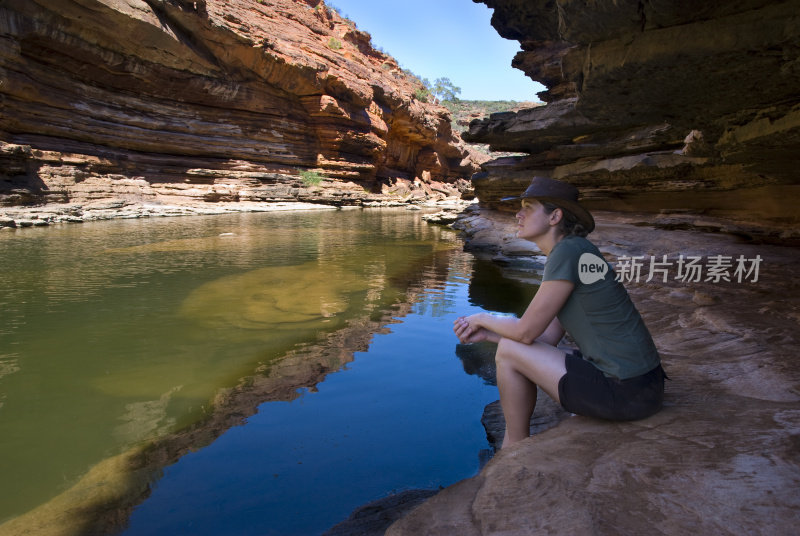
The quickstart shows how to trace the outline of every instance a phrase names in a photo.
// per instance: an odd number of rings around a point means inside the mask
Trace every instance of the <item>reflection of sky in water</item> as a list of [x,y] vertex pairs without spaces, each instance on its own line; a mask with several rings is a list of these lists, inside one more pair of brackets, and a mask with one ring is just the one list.
[[[311,470],[321,481],[319,495],[295,501],[331,507],[314,515],[317,523],[337,522],[355,506],[396,489],[442,485],[473,473],[485,438],[479,422],[485,396],[496,397],[482,381],[463,373],[475,367],[458,361],[451,326],[455,309],[475,310],[466,295],[472,267],[470,255],[453,253],[448,264],[430,262],[440,250],[453,248],[453,234],[407,213],[357,211],[338,213],[251,215],[108,222],[29,229],[0,235],[0,476],[0,523],[68,491],[88,469],[144,440],[156,439],[204,417],[215,394],[262,370],[300,345],[320,342],[320,336],[369,318],[375,320],[405,301],[404,292],[421,273],[426,281],[450,279],[448,288],[427,288],[409,315],[375,338],[367,353],[358,353],[354,363],[293,403],[266,404],[246,427],[235,428],[196,456],[212,456],[232,437],[253,438],[252,456],[228,471],[259,474],[271,483],[258,496],[289,496],[307,485],[292,487],[293,478],[280,466]],[[369,460],[379,466],[351,465],[334,477],[324,471],[346,459]],[[360,470],[385,476],[345,486]],[[182,493],[204,500],[194,484]],[[229,453],[223,450],[214,463],[226,466]],[[336,486],[349,490],[322,500]],[[105,479],[120,476],[116,461]],[[141,512],[159,504],[154,495]],[[388,443],[374,443],[378,435],[392,438]],[[241,505],[257,500],[241,493]],[[396,471],[414,478],[394,480]],[[158,488],[172,486],[169,475]]]
[[305,392],[297,401],[264,403],[244,426],[233,428],[208,447],[188,455],[166,470],[150,498],[135,510],[127,534],[258,534],[267,535],[318,534],[347,517],[354,508],[399,490],[446,486],[478,472],[480,451],[488,446],[480,419],[485,405],[497,398],[497,390],[478,377],[464,373],[466,365],[456,356],[457,341],[451,330],[455,317],[479,309],[467,306],[467,286],[453,280],[446,288],[427,293],[411,314],[391,326],[391,333],[376,335],[367,353],[358,353],[345,370],[328,376],[315,392]]

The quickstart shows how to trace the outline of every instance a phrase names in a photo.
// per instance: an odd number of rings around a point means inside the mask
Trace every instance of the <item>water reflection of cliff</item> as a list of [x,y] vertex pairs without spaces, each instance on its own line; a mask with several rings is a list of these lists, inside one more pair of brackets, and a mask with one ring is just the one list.
[[517,315],[522,315],[536,292],[537,286],[511,277],[503,267],[492,261],[478,259],[475,263],[469,289],[470,302],[486,310]]
[[[151,426],[153,419],[165,424],[166,408],[181,390],[167,390],[168,396],[157,397],[153,403],[131,406],[122,428],[132,438],[145,428],[152,440],[145,448],[133,448],[96,464],[72,487],[41,506],[0,526],[1,535],[21,534],[35,529],[38,534],[112,533],[124,525],[132,508],[148,495],[152,483],[159,478],[164,467],[173,463],[184,454],[209,444],[231,427],[243,423],[264,402],[293,400],[303,388],[311,390],[329,373],[339,370],[353,359],[354,353],[368,350],[374,334],[386,331],[388,326],[411,311],[421,294],[435,292],[443,287],[449,274],[449,262],[457,243],[440,235],[445,231],[423,224],[400,237],[391,229],[395,215],[371,217],[371,232],[378,233],[377,226],[398,240],[374,245],[370,261],[362,263],[354,256],[356,243],[344,252],[327,249],[325,236],[345,229],[311,229],[305,236],[313,235],[320,266],[306,267],[311,284],[340,290],[329,296],[324,292],[313,301],[314,315],[308,303],[311,294],[286,283],[281,290],[281,309],[297,311],[299,324],[311,323],[317,335],[300,344],[278,343],[276,348],[288,348],[277,356],[272,346],[265,345],[263,354],[248,371],[242,363],[225,373],[231,376],[231,387],[218,391],[211,403],[188,425],[185,419],[178,421],[179,430]],[[233,344],[243,337],[264,337],[263,330],[273,328],[281,321],[270,313],[264,326],[264,313],[273,299],[252,292],[236,307],[236,299],[221,307],[214,297],[234,288],[254,290],[248,278],[259,281],[265,274],[257,270],[232,279],[223,278],[198,286],[195,294],[190,294],[181,313],[211,325],[222,321]],[[304,274],[287,265],[284,270],[296,279]],[[150,382],[160,384],[170,380],[150,374]],[[447,303],[433,300],[434,306],[447,307]],[[271,285],[281,285],[280,281],[269,280]],[[369,231],[350,231],[362,235]]]

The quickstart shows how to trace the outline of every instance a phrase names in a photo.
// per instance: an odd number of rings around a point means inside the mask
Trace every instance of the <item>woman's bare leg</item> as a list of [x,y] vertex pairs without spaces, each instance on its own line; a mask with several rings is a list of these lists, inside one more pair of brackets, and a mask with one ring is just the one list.
[[529,345],[503,338],[498,345],[496,356],[497,379],[501,403],[506,423],[506,429],[503,445],[505,447],[529,436],[530,420],[536,403],[537,385],[558,403],[558,382],[566,372],[565,363],[565,352],[539,341]]

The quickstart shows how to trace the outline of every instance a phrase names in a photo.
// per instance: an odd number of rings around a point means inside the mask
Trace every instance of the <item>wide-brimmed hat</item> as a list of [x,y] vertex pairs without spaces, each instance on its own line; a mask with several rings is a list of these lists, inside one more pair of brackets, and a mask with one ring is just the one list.
[[500,200],[505,201],[528,199],[535,199],[549,202],[572,213],[589,233],[594,229],[595,223],[592,216],[578,201],[578,189],[572,185],[555,179],[535,176],[529,186],[521,195],[503,198]]

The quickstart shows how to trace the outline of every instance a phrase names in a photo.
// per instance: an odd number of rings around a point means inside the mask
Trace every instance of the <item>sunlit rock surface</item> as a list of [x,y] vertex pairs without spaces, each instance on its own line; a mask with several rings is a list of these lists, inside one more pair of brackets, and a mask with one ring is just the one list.
[[[477,169],[463,143],[452,133],[447,109],[413,97],[420,84],[403,72],[393,58],[372,48],[370,36],[317,0],[8,0],[0,5],[0,206],[51,203],[83,204],[107,200],[165,204],[305,201],[344,205],[458,196],[462,183]],[[301,180],[300,171],[316,172],[323,179]]]
[[608,0],[597,2],[558,1],[482,0],[494,10],[492,24],[503,37],[520,41],[521,49],[512,64],[548,88],[540,96],[547,105],[473,121],[463,138],[473,142],[488,143],[496,150],[517,151],[528,155],[498,159],[484,167],[488,174],[474,183],[476,193],[484,205],[493,206],[503,196],[522,191],[534,173],[565,179],[581,187],[597,208],[613,210],[689,210],[696,213],[729,209],[728,191],[748,190],[738,203],[773,204],[765,218],[756,216],[762,232],[796,230],[800,223],[792,206],[783,200],[798,198],[796,158],[800,142],[800,1],[773,2],[752,0],[695,3],[672,0],[649,2]]

